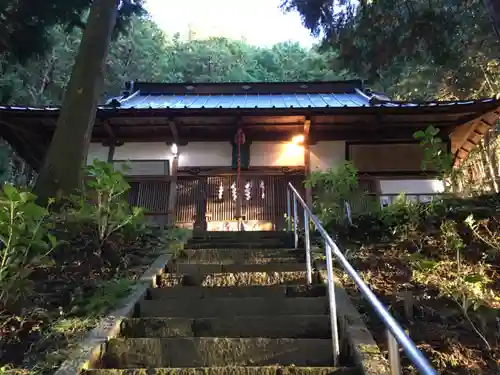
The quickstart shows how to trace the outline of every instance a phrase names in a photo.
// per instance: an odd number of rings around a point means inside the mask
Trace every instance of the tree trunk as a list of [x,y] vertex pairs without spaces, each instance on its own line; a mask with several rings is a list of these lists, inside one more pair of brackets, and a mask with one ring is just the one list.
[[[484,175],[485,179],[483,180],[489,187],[488,193],[492,193],[496,191],[496,188],[493,182],[493,176],[491,166],[485,145],[485,140],[483,139],[482,143],[480,146],[480,156],[484,170]],[[480,185],[485,185],[484,183]]]
[[72,192],[79,187],[83,179],[83,166],[86,159],[92,131],[95,120],[97,103],[103,86],[103,74],[112,32],[117,19],[119,0],[98,0],[93,2],[92,6],[63,102],[61,111],[51,143],[35,186],[35,191],[40,203],[45,203],[50,197],[59,198]]
[[485,137],[484,140],[486,151],[488,158],[488,164],[492,178],[492,185],[494,192],[499,193],[499,188],[497,183],[498,173],[498,162],[496,156],[496,151],[494,147],[491,147],[492,143],[494,144],[494,138],[492,141],[491,132],[488,132]]
[[487,11],[493,26],[493,28],[498,38],[500,39],[500,1],[498,0],[483,0],[483,2]]

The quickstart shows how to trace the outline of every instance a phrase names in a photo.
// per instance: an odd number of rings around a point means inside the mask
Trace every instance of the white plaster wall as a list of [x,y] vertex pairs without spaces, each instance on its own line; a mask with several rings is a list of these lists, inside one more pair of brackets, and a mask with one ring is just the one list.
[[252,142],[250,146],[250,167],[275,166],[304,166],[304,149],[302,145],[297,145],[287,142]]
[[442,182],[436,179],[416,179],[414,180],[380,180],[381,194],[398,194],[402,193],[409,194],[426,194],[441,193],[445,190]]
[[[123,172],[124,174],[134,176],[156,176],[167,175],[169,170],[169,160],[155,160],[139,161],[135,161],[115,162],[114,164],[115,168]],[[123,171],[123,167],[124,164],[128,166],[127,170]]]
[[[193,142],[183,146],[179,146],[179,167],[198,167],[215,166],[219,167],[226,166],[231,166],[232,150],[230,142]],[[163,142],[131,142],[115,148],[114,160],[171,160],[172,155],[170,146]]]
[[103,161],[107,161],[108,157],[109,147],[105,146],[104,146],[100,143],[90,143],[87,156],[87,165],[89,165],[93,163],[94,159],[97,159]]
[[218,167],[230,167],[232,163],[232,146],[230,142],[190,142],[185,146],[179,147],[179,167],[207,167],[211,166]]
[[345,141],[320,141],[315,144],[310,146],[311,171],[320,170],[324,171],[330,168],[334,169],[340,165],[345,162],[345,155],[346,153],[345,148],[346,146]]
[[114,160],[167,160],[171,158],[170,147],[166,143],[162,142],[131,142],[115,147]]

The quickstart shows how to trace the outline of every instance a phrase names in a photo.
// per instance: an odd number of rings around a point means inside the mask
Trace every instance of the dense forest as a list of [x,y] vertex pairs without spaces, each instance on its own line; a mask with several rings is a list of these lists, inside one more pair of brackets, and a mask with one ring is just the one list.
[[[132,20],[126,33],[120,35],[112,43],[106,65],[103,99],[110,96],[119,94],[126,80],[135,80],[169,82],[185,82],[270,81],[325,80],[332,80],[350,78],[346,69],[332,69],[337,55],[333,52],[320,53],[314,50],[308,50],[293,42],[281,43],[269,48],[259,48],[240,41],[217,38],[181,41],[177,35],[168,36],[153,22],[146,17],[137,17]],[[0,83],[0,102],[7,104],[44,105],[60,103],[69,78],[81,37],[81,30],[75,29],[69,35],[63,27],[55,26],[50,32],[50,49],[46,54],[33,58],[24,64],[6,64]]]
[[[449,8],[446,1],[433,2],[432,10],[425,1],[398,2],[394,0],[377,1],[375,6],[354,15],[352,9],[317,17],[313,5],[302,6],[303,2],[290,1],[285,2],[284,7],[289,10],[297,10],[303,14],[304,24],[314,33],[325,36],[321,45],[308,50],[293,42],[281,43],[269,48],[259,48],[240,41],[217,38],[181,41],[177,35],[167,35],[146,15],[134,16],[124,31],[112,41],[105,72],[105,95],[117,94],[128,79],[174,82],[199,81],[280,81],[342,79],[356,77],[366,79],[371,87],[398,99],[447,100],[494,96],[500,92],[500,66],[497,58],[500,52],[500,43],[481,0],[455,2]],[[47,30],[46,50],[20,62],[5,58],[1,60],[0,101],[5,104],[60,104],[82,36],[81,28],[72,28],[70,33],[66,25],[56,24]],[[332,1],[320,1],[307,4],[328,3]]]
[[394,97],[417,99],[458,99],[493,96],[500,92],[499,67],[500,38],[497,29],[498,14],[489,5],[497,2],[488,0],[462,0],[458,1],[442,0],[433,1],[411,0],[384,0],[355,2],[348,0],[318,0],[314,1],[284,0],[282,7],[289,11],[298,11],[302,16],[304,24],[313,33],[322,37],[322,47],[327,50],[333,47],[337,52],[339,65],[355,74],[371,81],[383,91]]

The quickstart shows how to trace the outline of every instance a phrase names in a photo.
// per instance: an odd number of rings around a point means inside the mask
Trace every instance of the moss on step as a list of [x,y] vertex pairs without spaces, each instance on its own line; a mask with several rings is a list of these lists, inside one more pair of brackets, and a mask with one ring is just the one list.
[[328,340],[331,336],[329,315],[291,315],[281,316],[254,316],[232,317],[202,318],[146,318],[132,319],[125,321],[122,331],[122,336],[129,337],[147,337],[151,338],[172,337],[238,337],[245,338],[258,337],[277,338],[281,337],[294,338],[323,338]]
[[302,271],[306,270],[306,264],[295,261],[283,263],[251,264],[231,264],[223,265],[219,264],[189,263],[173,263],[167,267],[170,273],[194,275],[200,275],[218,273],[229,273],[252,272],[289,272]]
[[329,366],[332,362],[331,339],[296,339],[282,338],[278,339],[260,338],[170,338],[155,339],[151,338],[137,338],[135,339],[112,339],[108,343],[101,367],[106,368],[134,368],[175,367],[205,367],[230,365],[239,366],[263,366],[276,364],[306,366]]
[[145,300],[140,303],[140,316],[145,317],[183,317],[187,318],[220,317],[245,316],[262,316],[271,317],[277,315],[287,316],[294,315],[322,315],[326,314],[328,310],[328,306],[326,297],[304,298],[299,297],[293,298],[276,298],[272,299],[259,297],[248,297],[246,298],[215,298],[193,299],[185,299],[179,300],[174,303],[170,300]]
[[326,285],[299,285],[279,285],[261,286],[257,285],[242,287],[243,286],[235,287],[234,286],[213,288],[209,287],[195,287],[197,286],[188,287],[180,286],[160,288],[154,288],[149,291],[149,298],[154,300],[157,299],[190,299],[213,298],[242,297],[266,297],[270,299],[288,297],[322,297],[326,296]]
[[188,262],[205,263],[214,263],[219,264],[228,262],[229,263],[242,263],[255,264],[279,262],[279,258],[290,259],[305,259],[305,251],[300,251],[288,249],[257,249],[253,250],[241,249],[209,249],[197,250],[187,248],[183,250],[184,257],[180,259],[187,260]]
[[354,375],[358,373],[354,369],[348,368],[318,367],[274,366],[252,367],[244,367],[229,366],[225,367],[197,368],[167,368],[145,369],[98,369],[85,371],[85,375],[328,375],[332,374],[339,375]]
[[160,287],[168,287],[178,285],[212,287],[239,286],[264,285],[295,284],[306,283],[306,271],[302,272],[252,272],[230,273],[219,273],[195,276],[187,275],[181,276],[169,274],[165,274],[160,277]]

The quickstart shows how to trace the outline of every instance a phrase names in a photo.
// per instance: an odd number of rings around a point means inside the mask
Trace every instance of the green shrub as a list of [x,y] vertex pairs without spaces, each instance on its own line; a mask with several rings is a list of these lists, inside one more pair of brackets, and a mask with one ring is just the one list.
[[310,187],[314,190],[313,205],[313,210],[322,223],[328,224],[333,223],[337,224],[342,222],[345,218],[345,202],[348,202],[359,197],[361,193],[358,188],[357,170],[351,162],[347,162],[335,169],[329,169],[326,171],[316,171],[312,172],[309,179],[305,181],[306,187]]
[[78,221],[90,222],[95,225],[98,251],[102,252],[105,243],[112,234],[121,229],[134,231],[138,229],[142,229],[145,225],[144,216],[144,209],[130,206],[127,200],[127,193],[130,189],[130,185],[126,181],[122,172],[114,170],[113,165],[99,160],[94,160],[93,164],[88,166],[87,170],[89,177],[86,181],[83,191],[77,193],[72,196],[71,203],[71,212],[74,218]]
[[48,255],[59,243],[49,231],[52,227],[49,218],[49,207],[53,200],[49,201],[49,206],[45,207],[35,204],[36,196],[28,191],[20,191],[13,186],[5,183],[0,198],[0,240],[1,244],[0,257],[0,305],[7,308],[10,302],[14,302],[32,286],[29,277],[34,268],[45,263]]

